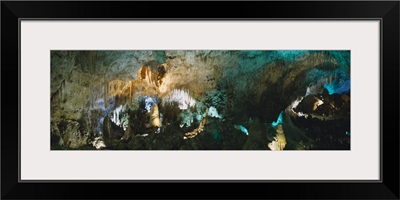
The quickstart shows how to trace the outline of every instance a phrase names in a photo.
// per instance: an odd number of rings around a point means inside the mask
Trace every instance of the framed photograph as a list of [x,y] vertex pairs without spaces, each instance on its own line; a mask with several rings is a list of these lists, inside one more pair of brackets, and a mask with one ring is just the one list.
[[[399,1],[355,1],[275,2],[269,1],[247,2],[139,2],[133,1],[111,2],[102,1],[82,2],[22,2],[2,1],[1,6],[2,14],[2,74],[1,189],[1,198],[8,199],[159,198],[188,198],[183,191],[193,192],[193,198],[208,198],[215,193],[217,198],[329,199],[399,199],[399,129],[398,124],[399,98]],[[145,188],[160,189],[169,185],[169,195],[158,192],[147,194]],[[16,81],[9,74],[18,74],[18,88],[8,83]],[[266,187],[267,191],[255,191],[254,186]],[[17,125],[10,126],[18,118]]]

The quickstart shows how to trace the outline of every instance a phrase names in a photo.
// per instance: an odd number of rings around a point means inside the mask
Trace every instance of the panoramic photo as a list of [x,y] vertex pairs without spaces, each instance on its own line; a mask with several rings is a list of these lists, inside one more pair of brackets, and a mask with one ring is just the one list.
[[51,109],[50,132],[50,150],[259,150],[263,151],[296,150],[350,150],[350,50],[106,50],[71,51],[67,50],[53,50],[49,53],[51,57],[50,104]]

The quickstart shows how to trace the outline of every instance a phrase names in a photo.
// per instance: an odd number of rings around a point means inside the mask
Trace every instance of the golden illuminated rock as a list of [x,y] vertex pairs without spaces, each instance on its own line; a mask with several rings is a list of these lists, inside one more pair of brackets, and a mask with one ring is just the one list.
[[285,147],[287,143],[286,140],[286,138],[283,132],[282,125],[280,124],[278,124],[276,132],[277,132],[276,136],[274,138],[275,140],[268,144],[268,147],[272,150],[283,150]]
[[316,101],[315,102],[313,105],[313,111],[315,111],[316,110],[318,106],[322,105],[324,102],[318,98],[316,97],[314,97]]
[[150,116],[150,122],[153,127],[159,127],[161,126],[161,122],[159,116],[159,110],[157,104],[154,104],[151,111]]

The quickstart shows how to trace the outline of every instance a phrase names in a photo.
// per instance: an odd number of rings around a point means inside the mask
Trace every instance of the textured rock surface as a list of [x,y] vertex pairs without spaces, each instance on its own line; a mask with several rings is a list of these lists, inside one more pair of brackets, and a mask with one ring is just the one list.
[[[243,137],[241,133],[233,128],[233,125],[247,123],[250,117],[258,120],[249,129],[265,130],[261,124],[274,122],[277,115],[301,95],[322,93],[324,85],[336,80],[335,84],[344,84],[349,77],[349,52],[279,51],[51,51],[51,123],[52,147],[77,149],[92,144],[96,137],[102,136],[108,146],[133,149],[138,148],[172,148],[195,149],[210,148],[200,143],[200,136],[214,144],[213,148],[221,148],[222,142],[216,142],[211,135],[222,140],[224,135],[222,130],[234,132]],[[196,106],[187,108],[186,112],[193,115],[193,122],[188,127],[174,128],[175,124],[180,125],[182,113],[178,106],[161,104],[174,90],[185,91],[196,102]],[[194,130],[200,123],[206,108],[214,107],[222,117],[209,120],[204,128],[204,134],[189,140],[183,140],[183,135]],[[159,119],[141,110],[142,97],[155,97]],[[110,119],[120,105],[127,107],[119,115],[126,125],[123,129]],[[145,137],[139,135],[157,132],[164,133],[162,140],[170,142],[167,146],[152,134]],[[115,142],[123,138],[128,143],[115,146]],[[150,141],[161,146],[151,147],[146,143]],[[218,129],[210,129],[214,124],[221,124]],[[165,133],[170,129],[170,135]],[[157,130],[159,122],[161,127]],[[287,138],[289,144],[291,138]]]

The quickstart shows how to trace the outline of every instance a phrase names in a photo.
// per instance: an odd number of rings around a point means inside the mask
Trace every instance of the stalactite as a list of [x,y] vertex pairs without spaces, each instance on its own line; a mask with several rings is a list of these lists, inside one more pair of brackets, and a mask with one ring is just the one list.
[[104,98],[105,108],[109,107],[108,106],[108,96],[109,84],[110,83],[106,82],[104,88]]
[[170,105],[175,102],[176,102],[179,104],[179,108],[183,110],[187,109],[190,107],[191,107],[195,106],[196,102],[196,100],[191,97],[188,92],[184,89],[174,89],[163,99],[162,103],[163,105],[170,104]]
[[91,94],[91,109],[94,108],[95,96],[94,94]]
[[92,85],[90,88],[91,103],[91,109],[95,107],[96,96],[94,92],[93,93],[94,90]]
[[64,101],[65,93],[64,95],[65,87],[65,78],[61,83],[60,89],[59,92],[61,99],[62,103]]
[[132,83],[133,82],[129,81],[129,105],[132,105]]
[[147,70],[147,74],[146,79],[149,84],[151,83],[151,75],[152,75],[150,71],[151,70]]
[[88,62],[89,64],[89,70],[93,71],[95,70],[96,56],[96,51],[89,51],[88,55],[89,59],[88,58],[89,62]]

